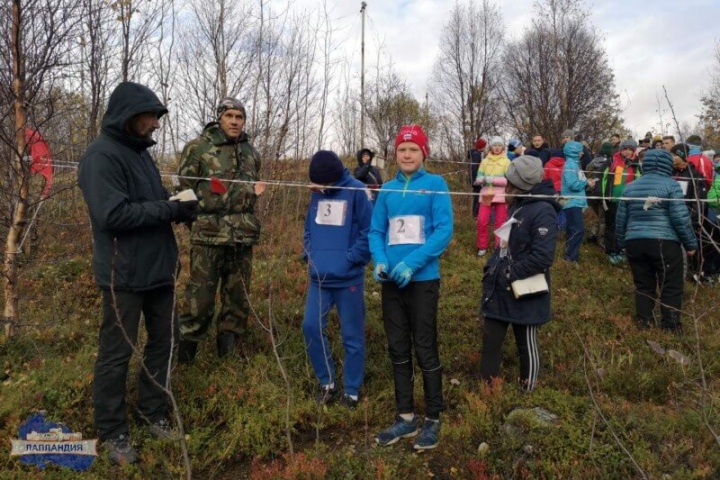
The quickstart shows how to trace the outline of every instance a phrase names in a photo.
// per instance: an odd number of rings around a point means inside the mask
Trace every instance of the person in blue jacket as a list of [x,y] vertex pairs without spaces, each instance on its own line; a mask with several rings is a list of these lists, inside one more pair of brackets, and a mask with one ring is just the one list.
[[[580,166],[580,156],[583,151],[583,144],[571,140],[564,143],[563,150],[566,160],[563,168],[561,184],[561,195],[568,200],[563,207],[563,211],[566,217],[566,236],[564,260],[577,263],[579,259],[580,247],[583,241],[584,233],[583,210],[588,206],[585,191],[588,181]],[[590,186],[594,186],[594,178]]]
[[[374,265],[373,277],[382,284],[382,304],[383,320],[394,377],[396,409],[395,423],[377,434],[376,442],[383,446],[393,444],[402,438],[416,436],[420,426],[420,434],[413,445],[416,450],[434,449],[438,444],[440,428],[440,414],[445,408],[442,390],[442,367],[438,352],[437,315],[440,281],[439,257],[449,245],[453,234],[453,212],[447,184],[441,176],[428,173],[423,164],[429,153],[427,137],[419,125],[408,125],[401,128],[394,142],[397,165],[397,174],[394,180],[384,183],[374,209],[369,239]],[[426,411],[426,418],[422,425],[414,411],[413,385],[414,373],[412,358],[413,347],[417,363],[422,373]]]
[[619,247],[625,248],[635,286],[636,320],[639,328],[647,328],[654,323],[654,309],[659,285],[661,327],[669,331],[679,331],[681,327],[681,311],[684,282],[683,275],[683,256],[681,245],[685,247],[688,256],[694,255],[698,245],[691,223],[691,219],[680,184],[671,178],[673,171],[673,160],[671,154],[665,150],[653,149],[647,151],[643,161],[643,176],[629,184],[622,195],[631,199],[619,201],[616,219],[616,236]]
[[364,274],[366,265],[370,259],[368,236],[372,214],[372,202],[364,184],[351,176],[337,155],[333,151],[320,150],[313,155],[310,163],[309,176],[314,185],[305,222],[304,239],[304,258],[307,262],[310,279],[303,324],[305,343],[315,374],[320,385],[314,400],[321,404],[329,404],[339,396],[339,390],[336,384],[335,368],[326,331],[328,313],[335,305],[340,319],[340,329],[345,353],[343,378],[344,392],[341,402],[349,408],[356,408],[364,375],[365,355],[365,333]]
[[554,259],[558,230],[557,213],[562,208],[553,197],[556,193],[551,179],[543,180],[543,167],[540,159],[532,156],[521,156],[513,161],[505,174],[508,181],[507,201],[510,205],[508,225],[510,229],[509,235],[501,248],[497,249],[484,268],[483,285],[480,312],[484,319],[480,370],[481,378],[490,383],[499,373],[502,356],[502,347],[508,327],[512,325],[520,361],[520,383],[527,392],[535,387],[539,369],[539,356],[537,333],[538,327],[550,321],[551,317],[550,307],[551,297],[550,291],[516,299],[511,288],[512,282],[543,273],[549,288],[550,284],[550,268]]

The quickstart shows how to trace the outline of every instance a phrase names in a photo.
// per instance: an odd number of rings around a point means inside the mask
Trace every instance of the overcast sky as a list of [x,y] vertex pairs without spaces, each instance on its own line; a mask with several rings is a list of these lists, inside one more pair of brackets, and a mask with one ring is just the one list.
[[[671,116],[662,90],[665,85],[680,122],[697,123],[696,115],[701,111],[700,97],[707,88],[714,48],[720,36],[720,0],[658,0],[651,2],[644,0],[598,0],[584,3],[591,14],[590,22],[604,35],[604,47],[615,76],[616,88],[620,96],[626,125],[639,137],[649,130],[659,132],[658,95],[661,99],[664,123],[671,122]],[[448,20],[454,2],[446,0],[368,0],[366,27],[366,62],[373,62],[378,43],[383,42],[399,73],[403,75],[420,101],[424,98],[431,69],[437,56],[439,33]],[[359,72],[361,26],[360,1],[338,0],[331,14],[334,27],[341,29],[337,35]],[[518,38],[534,15],[533,0],[497,0],[509,39]],[[321,0],[296,0],[295,7],[320,8]]]

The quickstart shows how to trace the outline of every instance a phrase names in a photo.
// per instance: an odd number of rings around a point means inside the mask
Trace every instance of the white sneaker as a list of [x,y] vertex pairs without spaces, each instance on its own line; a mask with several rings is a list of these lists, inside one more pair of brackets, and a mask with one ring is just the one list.
[[487,252],[487,250],[483,249],[479,249],[477,253],[478,258],[479,257],[484,257]]

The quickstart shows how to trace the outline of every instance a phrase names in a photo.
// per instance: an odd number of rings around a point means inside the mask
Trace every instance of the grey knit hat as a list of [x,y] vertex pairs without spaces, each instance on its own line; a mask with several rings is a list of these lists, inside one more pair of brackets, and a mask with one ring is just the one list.
[[562,132],[561,137],[562,138],[569,138],[572,140],[576,139],[575,138],[575,134],[572,130],[568,129]]
[[626,148],[631,148],[634,150],[638,147],[638,143],[635,140],[631,139],[627,139],[623,141],[622,141],[620,145],[619,149],[622,150]]
[[524,155],[514,159],[509,165],[505,175],[509,183],[522,190],[527,191],[543,180],[544,172],[541,160],[537,157],[528,155]]
[[491,137],[488,143],[488,146],[492,147],[494,145],[500,145],[505,146],[505,143],[501,136],[494,136],[492,137]]

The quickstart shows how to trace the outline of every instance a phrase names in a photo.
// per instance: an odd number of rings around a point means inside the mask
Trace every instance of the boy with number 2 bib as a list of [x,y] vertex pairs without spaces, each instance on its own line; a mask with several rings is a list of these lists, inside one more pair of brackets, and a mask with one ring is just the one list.
[[[415,450],[433,449],[438,445],[440,428],[440,412],[445,409],[442,391],[442,369],[438,352],[437,329],[437,310],[440,281],[439,258],[449,244],[453,234],[453,212],[447,184],[441,176],[428,173],[422,165],[429,154],[427,137],[419,125],[408,125],[401,128],[394,143],[397,163],[397,174],[395,179],[384,184],[378,196],[373,214],[369,239],[374,265],[373,278],[382,284],[382,303],[383,321],[393,368],[397,416],[394,424],[377,434],[376,442],[384,446],[392,444],[402,438],[418,436],[414,444]],[[422,423],[414,410],[413,386],[414,372],[412,357],[413,347],[417,363],[422,373],[426,412],[426,419]]]

